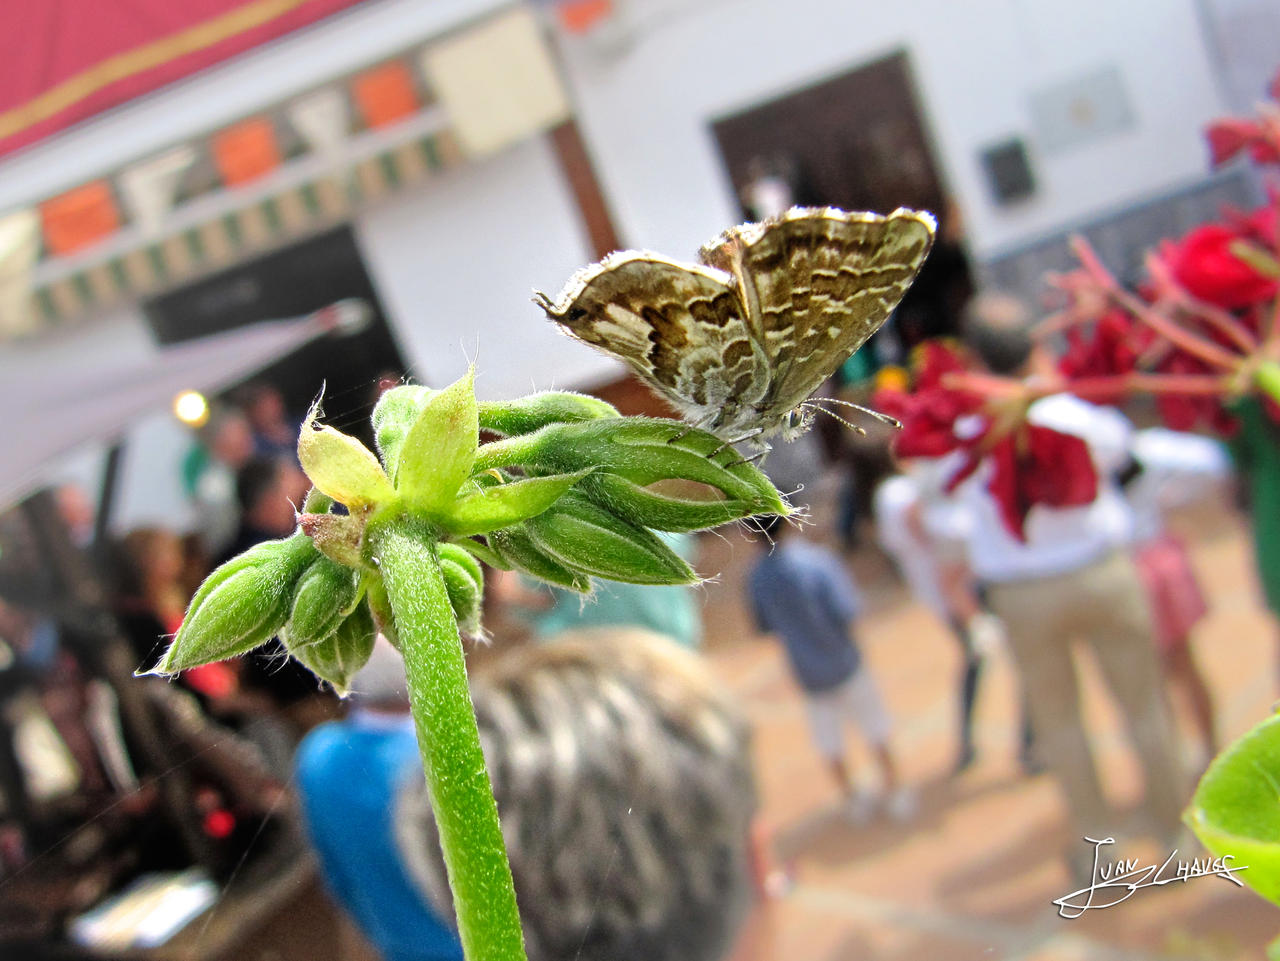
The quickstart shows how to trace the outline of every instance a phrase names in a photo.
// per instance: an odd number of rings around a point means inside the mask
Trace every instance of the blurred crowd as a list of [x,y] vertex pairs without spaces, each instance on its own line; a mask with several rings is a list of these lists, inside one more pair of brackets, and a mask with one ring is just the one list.
[[[73,548],[95,556],[123,659],[110,660],[91,626],[69,624],[46,605],[0,601],[0,875],[15,875],[79,825],[101,816],[115,875],[197,859],[223,878],[277,826],[305,824],[333,896],[387,961],[460,957],[397,653],[382,641],[343,705],[274,645],[242,658],[190,670],[173,680],[127,675],[154,667],[198,583],[213,566],[258,542],[291,534],[307,483],[294,454],[299,423],[272,386],[259,383],[216,405],[182,465],[184,485],[203,522],[195,534],[148,527],[93,545],[94,510],[82,492],[68,486],[51,498]],[[973,718],[986,658],[1006,650],[1017,666],[1023,692],[1017,762],[1028,778],[1047,771],[1063,791],[1074,835],[1101,837],[1114,828],[1081,713],[1075,648],[1090,647],[1123,714],[1144,778],[1149,833],[1171,844],[1192,783],[1167,705],[1170,696],[1186,700],[1199,768],[1218,748],[1213,700],[1194,656],[1194,630],[1209,608],[1183,544],[1166,528],[1165,512],[1224,492],[1233,470],[1226,449],[1206,437],[1135,425],[1120,411],[1051,392],[1029,406],[1026,418],[1083,442],[1098,479],[1088,496],[1028,508],[1017,531],[992,488],[992,457],[982,451],[966,480],[955,456],[901,456],[887,431],[861,437],[839,428],[776,450],[765,467],[800,506],[823,484],[840,489],[841,514],[819,536],[776,517],[757,522],[748,534],[758,548],[742,580],[742,603],[761,636],[777,639],[807,709],[814,751],[830,774],[832,798],[853,831],[883,816],[910,832],[920,788],[904,780],[893,739],[899,725],[860,650],[866,603],[851,574],[851,554],[878,549],[894,561],[913,601],[933,614],[938,636],[958,649],[952,774],[961,775],[976,758]],[[748,725],[697,654],[704,638],[702,589],[601,584],[591,599],[491,570],[485,616],[495,642],[474,650],[476,708],[500,804],[532,958],[723,958],[739,917],[753,900],[784,896],[789,883],[756,816]],[[878,348],[829,388],[854,399],[895,377],[893,365],[944,337],[974,369],[1052,385],[1056,362],[1051,341],[1035,338],[1030,306],[993,291],[967,298],[962,309],[924,289]],[[40,579],[40,546],[17,511],[5,517],[2,574]],[[874,770],[853,771],[847,734],[866,741]],[[82,909],[110,887],[109,871],[65,909]],[[700,545],[694,535],[671,535],[672,547],[693,561]],[[177,771],[182,773],[183,817],[168,817]],[[1078,876],[1087,869],[1067,850],[1067,867]],[[1039,471],[1062,472],[1063,464],[1042,460]]]

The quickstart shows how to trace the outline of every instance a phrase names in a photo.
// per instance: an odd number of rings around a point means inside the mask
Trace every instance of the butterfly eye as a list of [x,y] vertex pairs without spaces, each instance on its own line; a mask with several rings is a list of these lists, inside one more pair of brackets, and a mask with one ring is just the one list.
[[580,320],[588,315],[588,311],[583,308],[577,307],[570,307],[566,315],[567,320],[572,322]]

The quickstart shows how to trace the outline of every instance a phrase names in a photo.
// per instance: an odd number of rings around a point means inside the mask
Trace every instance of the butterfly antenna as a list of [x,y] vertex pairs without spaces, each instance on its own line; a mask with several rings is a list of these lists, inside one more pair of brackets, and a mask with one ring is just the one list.
[[[832,418],[849,429],[860,435],[866,435],[867,431],[862,427],[850,421],[830,410],[813,403],[808,403],[802,406],[808,409],[825,414]],[[858,408],[861,410],[866,410],[866,408]]]
[[[822,407],[816,407],[816,403],[829,403],[855,409],[872,417],[880,422],[898,429],[902,427],[901,422],[893,417],[868,407],[840,399],[825,397],[814,398],[810,405],[822,411]],[[825,413],[831,414],[833,412],[824,410]]]

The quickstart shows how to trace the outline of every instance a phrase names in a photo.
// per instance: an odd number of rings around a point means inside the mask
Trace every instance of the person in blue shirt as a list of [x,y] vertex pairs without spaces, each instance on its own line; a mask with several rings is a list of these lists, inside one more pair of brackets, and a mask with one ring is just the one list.
[[758,631],[777,636],[784,646],[794,678],[804,692],[814,742],[846,799],[848,817],[857,822],[868,818],[879,800],[857,789],[846,759],[843,732],[846,723],[855,723],[869,743],[879,769],[885,811],[896,820],[905,820],[915,812],[914,794],[899,783],[896,763],[890,747],[891,723],[871,673],[864,666],[852,632],[862,604],[855,585],[836,553],[800,538],[779,516],[759,520],[757,527],[764,535],[760,542],[768,549],[751,572],[748,584],[749,599]]
[[380,637],[374,656],[353,682],[352,706],[347,718],[318,726],[301,742],[295,760],[297,783],[305,821],[329,890],[386,961],[462,961],[462,948],[451,927],[436,914],[411,878],[397,846],[395,823],[396,801],[407,783],[421,774],[419,754],[399,655]]

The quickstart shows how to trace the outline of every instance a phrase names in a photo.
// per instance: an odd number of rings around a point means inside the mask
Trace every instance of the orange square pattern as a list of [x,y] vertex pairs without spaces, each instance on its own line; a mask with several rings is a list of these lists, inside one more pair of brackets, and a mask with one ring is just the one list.
[[225,185],[234,186],[250,182],[267,174],[280,165],[281,159],[272,123],[264,118],[255,118],[238,124],[215,135],[212,140],[214,158]]
[[40,209],[45,244],[48,252],[55,256],[62,256],[88,246],[114,233],[120,226],[120,217],[109,183],[103,179],[81,186],[42,203]]
[[418,98],[414,89],[413,78],[407,65],[401,61],[393,61],[358,75],[353,82],[353,92],[366,126],[371,129],[391,125],[415,113],[418,109]]
[[612,13],[612,0],[561,0],[557,6],[558,17],[565,30],[570,33],[584,33],[598,22]]

